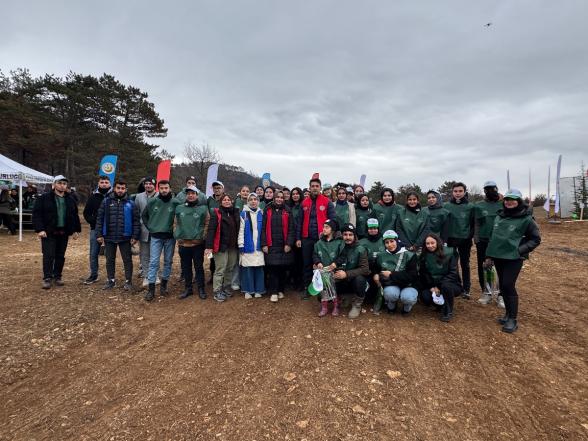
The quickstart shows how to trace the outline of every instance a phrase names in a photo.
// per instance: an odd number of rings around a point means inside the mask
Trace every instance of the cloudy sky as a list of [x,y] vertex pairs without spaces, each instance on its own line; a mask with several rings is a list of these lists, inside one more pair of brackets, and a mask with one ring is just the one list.
[[78,72],[99,75],[105,71],[148,92],[170,133],[160,144],[180,157],[186,142],[208,143],[219,151],[223,160],[260,174],[270,170],[273,179],[285,185],[304,184],[316,170],[326,182],[355,181],[365,172],[369,184],[378,179],[394,187],[414,181],[426,189],[440,185],[447,178],[480,186],[486,179],[495,179],[501,188],[506,187],[506,168],[510,169],[512,186],[528,191],[528,169],[532,168],[534,192],[545,192],[548,164],[554,168],[558,154],[564,154],[562,175],[576,174],[581,160],[588,161],[588,2],[584,0],[472,0],[389,1],[315,0],[302,2],[270,0],[198,1],[11,1],[3,2],[3,22],[0,31],[0,68],[5,71],[27,66],[33,74]]

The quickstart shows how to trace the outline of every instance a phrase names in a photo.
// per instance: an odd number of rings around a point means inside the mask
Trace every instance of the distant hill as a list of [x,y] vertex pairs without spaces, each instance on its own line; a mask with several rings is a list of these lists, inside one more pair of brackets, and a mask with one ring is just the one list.
[[[241,167],[228,164],[219,164],[218,179],[224,184],[226,192],[232,196],[236,195],[243,185],[248,185],[252,192],[257,185],[261,185],[261,177],[246,171]],[[187,164],[180,164],[172,166],[172,175],[171,182],[174,190],[178,190],[184,187],[185,183],[186,176],[195,176],[197,182],[198,188],[204,190],[206,185],[206,175],[199,176],[194,167]],[[277,188],[282,188],[282,185],[272,180],[271,185]]]

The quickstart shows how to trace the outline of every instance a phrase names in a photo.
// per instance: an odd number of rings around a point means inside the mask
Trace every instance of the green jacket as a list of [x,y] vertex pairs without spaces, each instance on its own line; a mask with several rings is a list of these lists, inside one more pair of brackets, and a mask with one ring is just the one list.
[[206,232],[205,229],[206,221],[209,215],[207,206],[203,205],[190,206],[186,203],[177,205],[175,212],[176,225],[174,232],[174,237],[179,240],[204,240]]
[[339,235],[329,241],[327,241],[321,234],[321,238],[314,244],[313,263],[316,264],[320,263],[324,266],[328,266],[332,264],[337,258],[340,254],[345,245],[343,241]]
[[422,209],[417,212],[412,211],[405,207],[400,212],[399,216],[397,217],[395,230],[399,236],[400,240],[404,245],[409,247],[414,246],[422,246],[425,239],[426,235],[430,233],[429,220],[428,212]]
[[352,245],[345,244],[336,260],[337,268],[338,268],[346,272],[349,279],[360,275],[364,276],[368,276],[370,272],[367,254],[367,251],[355,241]]
[[167,202],[165,202],[157,196],[149,199],[146,208],[142,214],[142,219],[144,224],[151,234],[158,233],[172,233],[174,220],[175,209],[178,201],[172,198]]
[[214,209],[220,207],[220,203],[213,197],[215,196],[211,196],[207,198],[207,204],[209,212],[210,216],[214,215]]
[[474,204],[470,203],[466,201],[458,204],[452,201],[451,201],[444,204],[444,208],[448,210],[450,214],[448,221],[448,238],[455,239],[470,239],[473,237],[474,229]]
[[373,216],[373,212],[371,208],[364,209],[356,206],[355,212],[356,214],[356,232],[359,239],[361,239],[368,236],[367,227],[367,220]]
[[428,289],[432,287],[436,287],[440,288],[442,284],[451,284],[460,286],[461,282],[457,270],[457,260],[453,248],[449,247],[444,247],[444,259],[440,263],[434,254],[425,251],[420,255],[419,268],[419,277],[421,284],[421,289]]
[[[183,188],[175,197],[178,203],[183,204],[186,200],[186,188]],[[206,194],[200,191],[198,191],[198,205],[207,205],[207,199]]]
[[448,221],[450,213],[447,209],[440,205],[437,207],[425,207],[422,211],[426,212],[428,216],[428,221],[431,234],[432,233],[439,235],[444,242],[447,242],[448,236],[448,228],[449,224]]
[[475,233],[474,235],[476,244],[482,240],[488,241],[491,237],[495,218],[498,212],[503,206],[501,201],[492,202],[490,201],[484,200],[475,204]]
[[374,217],[378,219],[379,223],[379,231],[383,233],[388,230],[393,230],[396,225],[396,220],[402,208],[396,204],[389,206],[382,205],[377,202],[374,206],[373,211]]
[[368,259],[370,266],[375,265],[378,253],[385,251],[385,247],[381,235],[378,235],[376,240],[372,240],[368,237],[359,240],[359,244],[367,251],[368,255]]
[[242,199],[241,197],[237,197],[235,200],[234,206],[240,211],[242,211],[244,206],[247,204],[247,201]]
[[387,279],[380,274],[380,283],[384,286],[397,286],[401,288],[409,286],[416,282],[418,277],[417,264],[417,254],[402,248],[394,254],[387,251],[379,253],[376,261],[376,265],[379,272],[384,271],[391,271],[392,273]]
[[497,212],[491,237],[486,252],[487,257],[512,260],[523,259],[528,258],[528,254],[536,248],[540,244],[541,240],[539,229],[532,217],[531,210],[527,206],[515,213],[508,214],[502,209]]

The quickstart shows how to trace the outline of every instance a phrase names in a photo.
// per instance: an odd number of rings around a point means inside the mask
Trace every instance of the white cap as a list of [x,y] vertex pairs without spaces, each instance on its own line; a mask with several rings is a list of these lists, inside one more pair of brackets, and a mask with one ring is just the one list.
[[54,177],[53,183],[55,183],[59,181],[64,181],[69,182],[67,178],[65,176],[61,175],[58,175]]
[[217,180],[217,181],[212,182],[212,186],[214,187],[215,185],[219,185],[223,187],[224,189],[224,184],[220,181]]
[[198,190],[196,186],[188,186],[187,188],[186,186],[186,191],[192,191],[198,193]]

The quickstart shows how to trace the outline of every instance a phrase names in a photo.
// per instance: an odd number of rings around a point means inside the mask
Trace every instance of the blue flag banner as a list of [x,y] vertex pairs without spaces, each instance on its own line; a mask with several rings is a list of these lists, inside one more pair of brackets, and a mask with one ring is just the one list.
[[117,159],[117,155],[105,155],[101,160],[98,172],[99,175],[104,175],[108,177],[112,185],[114,185],[114,181],[116,173]]
[[264,189],[265,188],[271,185],[271,176],[269,172],[267,172],[263,174],[261,180],[261,185]]

